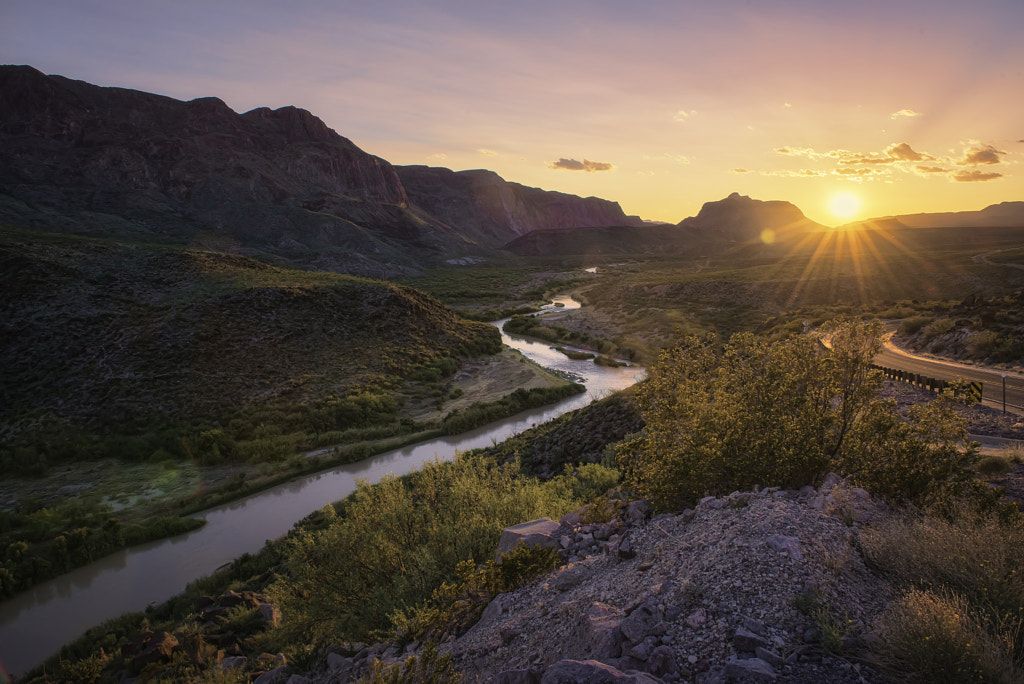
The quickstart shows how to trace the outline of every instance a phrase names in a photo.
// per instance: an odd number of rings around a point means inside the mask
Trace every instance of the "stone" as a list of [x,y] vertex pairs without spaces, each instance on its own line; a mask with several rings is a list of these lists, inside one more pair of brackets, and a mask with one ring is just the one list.
[[672,647],[661,645],[653,650],[647,660],[647,670],[652,674],[659,677],[669,674],[675,676],[679,676],[679,670]]
[[264,626],[271,627],[275,627],[279,626],[282,618],[281,610],[275,605],[271,603],[261,603],[258,607],[261,622]]
[[540,684],[541,678],[541,674],[537,669],[524,669],[512,670],[499,673],[491,680],[493,684]]
[[726,664],[724,673],[727,678],[740,679],[745,678],[744,681],[774,681],[778,675],[774,668],[766,662],[758,658],[741,660],[733,656]]
[[757,635],[764,636],[766,631],[765,625],[761,622],[748,617],[745,617],[742,622],[744,628]]
[[543,674],[541,678],[541,684],[660,684],[660,680],[646,673],[640,672],[633,672],[625,673],[609,665],[591,660],[584,661],[568,660],[562,660],[549,667]]
[[304,676],[297,674],[292,674],[286,682],[286,684],[312,684],[311,680]]
[[598,659],[617,658],[621,653],[622,636],[620,626],[625,614],[619,609],[604,603],[595,602],[588,609],[573,634],[567,652],[591,657]]
[[353,669],[355,659],[350,657],[344,657],[336,653],[329,653],[327,659],[328,671],[340,681],[346,681]]
[[622,635],[632,643],[637,644],[647,636],[653,633],[655,626],[663,620],[663,613],[653,601],[648,601],[637,608],[621,621],[620,628]]
[[559,524],[548,518],[541,518],[535,520],[518,524],[507,528],[502,532],[495,557],[496,561],[500,563],[503,555],[513,550],[521,544],[531,547],[553,548],[558,549],[560,545],[558,539],[554,536],[559,528]]
[[685,624],[691,628],[695,629],[700,627],[707,623],[707,613],[705,608],[699,608],[685,619]]
[[636,553],[628,537],[619,542],[617,550],[617,555],[620,560],[629,560],[635,557]]
[[781,553],[786,553],[791,556],[794,560],[802,560],[802,554],[799,547],[799,538],[775,534],[768,537],[766,542],[769,547]]
[[574,565],[563,569],[555,573],[553,578],[549,582],[549,586],[556,591],[560,592],[564,592],[580,584],[590,573],[589,569],[581,565]]
[[651,509],[650,503],[645,499],[630,501],[626,508],[625,519],[630,523],[637,524],[642,522],[650,515]]
[[174,652],[180,648],[178,640],[175,636],[167,632],[144,632],[126,647],[127,652],[136,652],[133,662],[136,667],[140,668],[152,663],[169,660]]
[[217,665],[215,669],[220,670],[230,670],[243,668],[248,665],[248,659],[244,656],[229,656],[231,657],[226,657]]
[[774,667],[779,668],[785,664],[785,660],[781,655],[762,647],[757,647],[755,650],[756,657],[768,663]]
[[280,666],[275,668],[260,675],[253,681],[253,684],[278,684],[284,681],[286,675],[284,666]]
[[763,648],[768,646],[768,642],[760,636],[742,627],[739,627],[733,637],[732,642],[735,649],[739,652],[753,653],[759,647]]

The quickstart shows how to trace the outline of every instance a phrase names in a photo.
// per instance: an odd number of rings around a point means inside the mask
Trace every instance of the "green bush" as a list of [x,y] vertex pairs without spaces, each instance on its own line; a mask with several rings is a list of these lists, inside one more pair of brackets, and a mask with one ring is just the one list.
[[637,390],[637,400],[647,427],[630,440],[615,447],[626,485],[663,509],[691,505],[706,493],[721,494],[755,485],[797,487],[815,483],[832,468],[852,429],[876,394],[881,376],[868,368],[879,347],[880,323],[839,321],[833,328],[830,351],[819,347],[816,340],[803,336],[774,341],[747,333],[734,335],[726,346],[719,348],[714,337],[684,339],[679,345],[663,352]]
[[945,318],[934,321],[923,328],[922,333],[925,340],[929,341],[941,335],[951,332],[955,327],[955,322],[951,319]]
[[927,325],[933,321],[935,317],[927,316],[916,316],[904,319],[899,326],[899,333],[902,335],[914,335]]

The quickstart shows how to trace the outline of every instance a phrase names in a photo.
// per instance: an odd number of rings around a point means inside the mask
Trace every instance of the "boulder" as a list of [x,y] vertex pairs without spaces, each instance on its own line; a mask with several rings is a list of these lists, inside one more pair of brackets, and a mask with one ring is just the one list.
[[725,667],[725,674],[727,678],[734,679],[739,679],[743,681],[774,681],[778,675],[774,668],[766,662],[758,658],[754,658],[741,660],[733,656],[727,663]]
[[260,675],[253,681],[253,684],[280,684],[284,682],[286,677],[285,668],[283,665],[275,668]]
[[521,544],[532,547],[552,548],[556,549],[560,548],[559,540],[557,534],[560,524],[548,518],[541,518],[535,520],[518,524],[505,529],[500,538],[496,555],[496,561],[500,563],[503,556],[516,548]]
[[620,627],[624,614],[619,609],[604,603],[595,602],[588,609],[571,637],[568,652],[603,660],[620,657],[622,637]]
[[277,627],[280,623],[282,617],[280,609],[273,604],[269,603],[261,603],[258,607],[261,621],[264,626],[271,627]]
[[518,670],[512,670],[499,673],[491,680],[494,684],[540,684],[541,678],[541,673],[535,669],[520,669]]
[[246,667],[248,663],[248,659],[244,656],[233,656],[231,657],[226,657],[217,665],[215,669],[220,670],[229,670],[240,669]]
[[802,554],[799,547],[800,542],[798,538],[776,534],[768,537],[766,541],[769,547],[781,553],[786,553],[791,556],[794,560],[802,560]]
[[563,660],[556,663],[546,670],[541,678],[541,684],[658,684],[662,681],[646,673],[638,672],[625,673],[611,666],[592,660],[583,661]]
[[638,644],[647,636],[654,633],[654,629],[663,619],[663,614],[655,601],[647,601],[633,611],[621,621],[620,629],[623,636],[633,644]]
[[127,646],[126,651],[136,653],[133,662],[136,667],[140,668],[152,663],[170,659],[174,651],[180,648],[178,640],[175,636],[167,632],[147,632],[143,633]]
[[736,630],[732,640],[734,648],[740,652],[746,652],[753,653],[758,648],[766,648],[769,644],[765,639],[742,627]]

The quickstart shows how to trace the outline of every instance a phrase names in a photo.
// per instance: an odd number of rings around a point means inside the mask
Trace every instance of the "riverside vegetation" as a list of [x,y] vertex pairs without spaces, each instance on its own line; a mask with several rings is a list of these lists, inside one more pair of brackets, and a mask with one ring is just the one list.
[[[216,647],[230,631],[245,653],[284,652],[293,671],[303,672],[322,661],[325,646],[352,641],[427,639],[466,630],[492,595],[549,568],[554,559],[542,551],[523,553],[501,572],[489,561],[502,527],[543,515],[555,517],[588,501],[595,516],[620,497],[646,496],[665,511],[676,511],[706,494],[758,486],[818,485],[828,472],[838,472],[888,502],[894,512],[861,531],[862,554],[898,591],[879,626],[882,642],[871,651],[844,652],[835,613],[810,604],[803,607],[820,620],[823,633],[839,636],[823,644],[849,658],[861,658],[900,681],[1019,681],[1024,663],[1024,565],[1021,516],[976,480],[977,450],[963,441],[963,424],[951,410],[954,397],[944,396],[903,419],[876,393],[881,378],[867,367],[878,344],[879,323],[841,320],[834,325],[831,351],[798,336],[736,336],[720,347],[711,340],[688,339],[662,355],[636,393],[645,427],[603,451],[605,465],[568,463],[564,472],[544,481],[524,475],[518,461],[501,462],[502,449],[483,450],[372,486],[362,485],[352,496],[309,517],[282,540],[191,586],[187,593],[143,614],[128,615],[97,628],[25,679],[32,682],[61,681],[84,672],[81,681],[115,681],[119,672],[136,671],[148,681],[243,681],[260,666],[254,661],[240,670],[215,669]],[[230,589],[264,591],[282,611],[278,625],[262,625],[249,607],[220,622],[201,621],[194,600]],[[127,646],[140,628],[175,631],[184,646],[167,659],[138,669]],[[402,682],[459,675],[429,648],[399,671],[379,665],[370,675]],[[529,458],[528,444],[520,443],[506,452]],[[554,432],[542,431],[536,438],[550,440]]]
[[[426,394],[438,409],[459,394],[448,381],[465,360],[490,356],[501,350],[500,335],[493,326],[459,318],[431,297],[401,286],[343,275],[285,269],[240,256],[187,248],[0,229],[4,372],[0,378],[0,466],[7,475],[40,478],[52,467],[105,459],[162,465],[176,472],[178,464],[246,466],[220,487],[168,501],[124,507],[98,496],[55,502],[28,497],[6,503],[0,511],[0,598],[128,545],[187,531],[203,524],[188,514],[270,484],[335,463],[354,461],[405,443],[458,432],[583,391],[581,386],[554,378],[547,387],[522,388],[494,401],[471,403],[430,420],[413,421],[401,414],[405,401]],[[326,447],[322,456],[305,459],[302,452]]]

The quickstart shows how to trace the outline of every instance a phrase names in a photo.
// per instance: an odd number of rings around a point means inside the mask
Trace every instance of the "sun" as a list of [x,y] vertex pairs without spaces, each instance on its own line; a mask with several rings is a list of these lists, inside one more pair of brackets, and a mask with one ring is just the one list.
[[849,219],[856,215],[861,207],[861,199],[856,195],[849,192],[842,192],[832,195],[829,201],[829,208],[832,214],[836,217],[844,220]]

